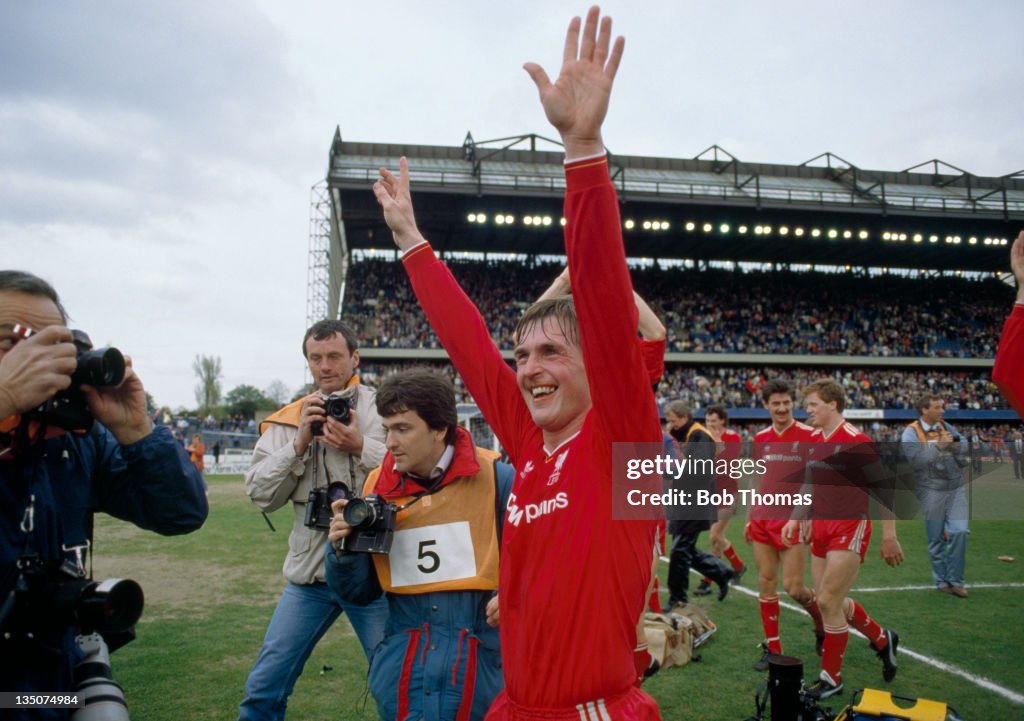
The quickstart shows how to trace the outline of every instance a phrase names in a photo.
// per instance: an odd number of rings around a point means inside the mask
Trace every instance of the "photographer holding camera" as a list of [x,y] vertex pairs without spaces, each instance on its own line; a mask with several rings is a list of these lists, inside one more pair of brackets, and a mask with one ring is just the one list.
[[938,591],[961,598],[967,598],[968,593],[965,587],[965,565],[970,513],[963,469],[969,464],[967,441],[952,425],[943,420],[945,409],[942,397],[928,393],[915,400],[915,408],[921,416],[904,428],[899,447],[912,468],[915,481],[915,491],[924,521],[929,555],[934,584]]
[[[136,584],[121,581],[121,588],[133,587],[134,595],[125,614],[108,590],[114,583],[93,584],[87,572],[94,512],[103,512],[164,535],[185,534],[203,526],[208,510],[202,478],[167,428],[153,426],[148,415],[144,387],[127,359],[114,349],[92,351],[86,335],[66,328],[66,313],[53,286],[28,272],[0,270],[0,680],[1,691],[59,692],[73,689],[75,667],[87,656],[79,639],[97,633],[106,636],[103,616],[135,614],[117,629],[118,641],[108,641],[113,648],[129,640],[143,600]],[[8,718],[67,718],[69,711],[61,709],[14,710]]]
[[386,596],[389,610],[386,636],[374,656],[368,682],[382,719],[482,719],[503,685],[497,610],[498,563],[501,528],[513,481],[513,468],[497,461],[499,453],[475,447],[470,432],[459,426],[453,386],[447,378],[420,368],[387,376],[380,386],[375,403],[387,432],[387,453],[380,468],[371,473],[362,490],[365,497],[334,501],[326,560],[327,582],[348,603],[367,604]]
[[357,336],[351,327],[338,320],[322,320],[305,331],[302,348],[317,390],[272,414],[261,425],[261,432],[245,482],[246,492],[260,511],[271,512],[291,502],[295,514],[283,571],[288,582],[271,619],[261,648],[246,683],[246,696],[239,708],[239,719],[283,719],[290,694],[313,648],[344,610],[347,614],[368,659],[381,639],[388,608],[383,600],[366,608],[339,601],[324,582],[323,546],[330,521],[330,501],[334,494],[360,489],[367,473],[384,458],[384,432],[374,404],[375,391],[360,384],[356,371],[359,361]]

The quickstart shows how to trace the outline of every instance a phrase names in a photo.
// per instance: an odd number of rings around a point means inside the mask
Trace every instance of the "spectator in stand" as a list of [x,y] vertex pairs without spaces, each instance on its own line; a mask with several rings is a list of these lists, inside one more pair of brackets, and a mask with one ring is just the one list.
[[[991,357],[994,353],[994,338],[1001,313],[1003,286],[997,281],[974,281],[957,278],[913,279],[890,275],[883,279],[780,271],[743,273],[712,269],[699,272],[676,268],[633,269],[634,287],[644,297],[660,299],[652,308],[669,327],[668,350],[679,352],[775,353],[942,357]],[[351,306],[366,334],[383,347],[440,347],[421,312],[409,303],[412,294],[407,281],[383,260],[361,260],[350,277],[355,301]],[[542,292],[541,278],[555,265],[460,260],[451,264],[452,272],[479,306],[497,340],[506,339],[494,329],[510,331],[525,304]],[[731,309],[731,290],[740,280],[752,302],[747,308]],[[865,300],[852,309],[845,299],[852,295]],[[820,292],[823,277],[828,281],[824,301]],[[953,305],[947,301],[952,297],[970,299]]]

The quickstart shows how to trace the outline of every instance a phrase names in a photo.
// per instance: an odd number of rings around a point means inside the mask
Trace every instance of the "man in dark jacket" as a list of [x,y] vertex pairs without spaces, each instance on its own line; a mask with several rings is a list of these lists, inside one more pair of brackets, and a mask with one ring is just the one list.
[[[363,489],[364,498],[375,494],[393,509],[393,545],[391,521],[366,527],[355,524],[352,514],[361,502],[335,501],[325,565],[327,584],[344,602],[365,605],[386,594],[389,616],[385,636],[374,654],[368,680],[382,718],[419,718],[429,721],[458,718],[480,721],[504,684],[501,669],[496,598],[500,533],[513,479],[512,467],[497,461],[498,453],[474,447],[469,431],[459,427],[453,385],[444,377],[422,369],[387,376],[377,392],[376,403],[385,428],[387,453],[380,467],[370,473]],[[386,552],[365,553],[371,544]],[[380,516],[390,518],[390,509]]]
[[664,609],[668,613],[673,606],[688,603],[689,569],[694,568],[719,586],[718,599],[724,600],[734,573],[725,563],[711,554],[696,548],[699,533],[709,529],[717,517],[717,503],[698,504],[697,492],[714,493],[716,486],[714,468],[716,442],[707,430],[693,418],[692,412],[686,402],[677,399],[667,406],[665,416],[680,459],[687,461],[691,472],[672,482],[673,488],[686,493],[691,505],[670,508],[668,530],[675,538],[670,552],[668,581],[669,599]]
[[[85,628],[71,601],[60,600],[71,591],[87,587],[93,512],[101,511],[164,535],[184,534],[199,528],[206,518],[208,510],[202,477],[166,427],[154,428],[148,415],[144,387],[126,358],[121,383],[93,388],[78,373],[78,351],[56,291],[42,279],[21,271],[0,271],[0,677],[5,691],[46,692],[71,690],[75,665],[85,656],[75,637],[103,629]],[[10,718],[67,719],[66,709],[13,711]]]

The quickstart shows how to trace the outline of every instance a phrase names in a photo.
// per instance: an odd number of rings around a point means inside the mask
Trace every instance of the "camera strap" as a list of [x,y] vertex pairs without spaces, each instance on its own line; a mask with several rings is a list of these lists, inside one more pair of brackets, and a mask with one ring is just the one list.
[[[66,479],[64,483],[54,483],[55,479],[51,477],[51,486],[55,501],[59,526],[59,536],[65,563],[71,563],[82,578],[91,577],[93,525],[93,517],[89,495],[91,485]],[[66,439],[61,443],[60,456],[60,464],[65,465],[69,462],[72,452]]]

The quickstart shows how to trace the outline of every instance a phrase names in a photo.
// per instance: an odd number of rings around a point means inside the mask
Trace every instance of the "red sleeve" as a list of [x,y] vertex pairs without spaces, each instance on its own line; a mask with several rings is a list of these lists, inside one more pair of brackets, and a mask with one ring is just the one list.
[[718,457],[731,461],[740,457],[742,448],[742,437],[738,432],[727,430],[722,433],[722,440],[725,445],[723,452]]
[[664,358],[667,346],[667,339],[655,340],[649,340],[641,338],[639,343],[645,369],[648,375],[648,380],[651,386],[658,384],[665,372],[665,365]]
[[[636,335],[638,316],[632,294],[632,287],[625,259],[617,197],[609,176],[607,158],[568,164],[566,168],[567,187],[565,205],[567,254],[571,277],[583,279],[573,289],[584,361],[590,386],[597,430],[609,442],[624,441],[660,442],[661,432],[658,423],[658,414]],[[610,442],[606,449],[597,449],[611,454]]]
[[535,427],[518,388],[515,372],[506,363],[491,338],[483,317],[444,264],[437,258],[429,244],[423,244],[404,256],[403,261],[416,295],[430,323],[485,418],[514,465],[527,432]]
[[1001,393],[1015,411],[1024,419],[1024,304],[1017,303],[1006,320],[1002,332],[991,377],[999,388]]

